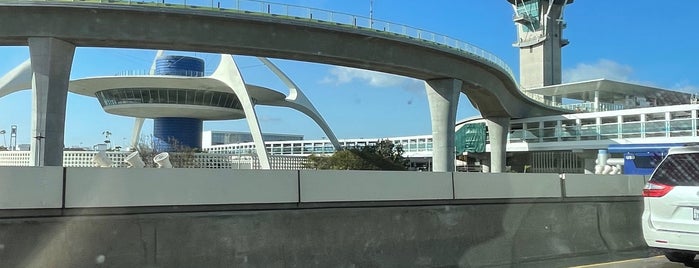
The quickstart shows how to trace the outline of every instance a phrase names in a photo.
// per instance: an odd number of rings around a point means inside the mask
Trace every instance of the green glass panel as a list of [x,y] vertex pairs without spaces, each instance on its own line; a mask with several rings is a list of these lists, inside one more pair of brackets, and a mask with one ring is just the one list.
[[467,124],[460,128],[455,134],[456,153],[461,154],[465,152],[471,152],[476,153],[481,152],[485,152],[486,138],[486,127],[485,123],[477,123],[473,124]]

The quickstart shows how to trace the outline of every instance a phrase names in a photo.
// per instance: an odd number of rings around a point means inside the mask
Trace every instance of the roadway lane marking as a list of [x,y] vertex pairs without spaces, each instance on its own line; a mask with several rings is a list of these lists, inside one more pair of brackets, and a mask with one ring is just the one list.
[[595,264],[579,266],[574,266],[569,268],[584,268],[597,267],[609,265],[613,265],[627,263],[639,261],[643,260],[654,259],[664,258],[665,257],[661,255],[659,256],[652,257],[646,258],[641,258],[625,260],[611,262]]

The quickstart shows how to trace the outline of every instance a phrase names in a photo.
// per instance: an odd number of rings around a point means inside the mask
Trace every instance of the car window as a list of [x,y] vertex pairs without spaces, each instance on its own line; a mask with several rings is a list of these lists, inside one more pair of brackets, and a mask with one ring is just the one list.
[[699,153],[693,153],[691,154],[677,154],[669,155],[660,165],[651,177],[650,181],[672,186],[699,186]]

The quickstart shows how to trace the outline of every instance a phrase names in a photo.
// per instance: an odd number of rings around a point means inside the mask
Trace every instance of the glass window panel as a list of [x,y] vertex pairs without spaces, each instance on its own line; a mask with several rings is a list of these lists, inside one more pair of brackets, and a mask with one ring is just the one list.
[[97,92],[96,95],[101,106],[103,107],[107,106],[107,103],[102,92]]
[[159,96],[159,91],[154,89],[150,89],[149,92],[151,98],[151,102],[154,103],[161,103],[161,98]]
[[546,128],[555,127],[558,125],[558,121],[548,121],[544,122],[544,124],[545,129]]
[[665,120],[665,114],[663,113],[651,113],[646,115],[646,121],[664,120]]
[[141,98],[141,102],[144,103],[148,103],[152,101],[150,96],[150,92],[148,90],[140,89]]
[[603,124],[616,123],[618,122],[618,118],[616,116],[612,116],[610,117],[605,117],[601,118],[601,123]]
[[670,114],[670,118],[673,119],[684,119],[691,118],[691,112],[689,111],[677,111],[675,112],[671,112]]
[[645,131],[646,137],[662,137],[666,136],[666,122],[664,121],[656,121],[654,122],[646,122],[645,125]]
[[600,136],[602,139],[606,139],[617,138],[619,129],[617,124],[608,124],[604,125],[600,125]]
[[214,92],[209,91],[205,91],[204,94],[203,100],[203,104],[207,106],[213,106],[211,105],[214,93]]
[[567,141],[577,140],[580,135],[579,130],[579,126],[572,124],[574,125],[565,125],[561,127],[561,131],[560,135],[562,140]]
[[674,121],[670,121],[670,136],[672,137],[691,136],[692,134],[692,120],[672,120]]
[[195,97],[194,104],[197,105],[203,105],[203,92],[199,91],[195,91]]
[[641,116],[639,115],[625,115],[627,116],[623,116],[623,121],[624,123],[631,122],[639,122]]
[[621,125],[622,127],[622,138],[637,138],[641,137],[641,132],[642,126],[641,122],[637,122],[633,123],[625,123]]
[[234,96],[229,94],[229,95],[226,96],[225,105],[225,107],[233,108],[234,106],[235,98]]
[[178,90],[177,91],[177,103],[180,104],[186,104],[187,94],[186,95],[187,91],[185,90],[180,89]]
[[546,128],[542,129],[542,136],[544,141],[557,141],[557,132],[555,127],[553,128]]

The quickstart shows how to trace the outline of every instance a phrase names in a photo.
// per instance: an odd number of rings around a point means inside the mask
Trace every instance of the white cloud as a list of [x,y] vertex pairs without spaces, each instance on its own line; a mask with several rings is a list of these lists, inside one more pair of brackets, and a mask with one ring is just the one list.
[[625,65],[606,59],[601,59],[596,62],[591,64],[583,63],[579,63],[575,68],[563,70],[562,79],[564,83],[583,81],[603,78],[623,82],[633,82],[631,76],[633,73],[633,69],[630,65]]
[[401,76],[368,70],[359,69],[337,66],[333,66],[330,70],[329,75],[320,82],[338,85],[355,82],[362,83],[375,88],[400,88],[412,92],[420,92],[424,91],[424,87],[423,82],[419,80]]
[[[580,63],[571,69],[563,70],[563,82],[565,83],[583,81],[603,78],[623,82],[666,88],[666,87],[659,86],[652,82],[635,80],[633,77],[634,70],[631,66],[622,64],[606,59],[599,59],[597,62],[589,64],[585,63]],[[688,93],[699,93],[699,86],[693,85],[686,81],[681,81],[669,88],[670,90]]]
[[687,81],[682,81],[677,83],[672,87],[672,91],[673,90],[681,92],[697,94],[699,93],[699,86],[692,85]]

